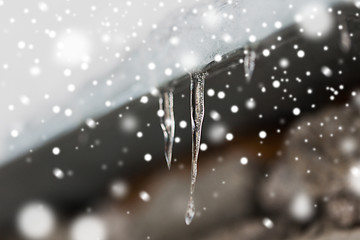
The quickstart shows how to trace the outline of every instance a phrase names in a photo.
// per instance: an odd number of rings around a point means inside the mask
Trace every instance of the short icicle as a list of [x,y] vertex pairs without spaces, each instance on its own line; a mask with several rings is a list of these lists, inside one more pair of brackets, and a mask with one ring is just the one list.
[[191,177],[190,194],[186,212],[185,217],[185,222],[188,226],[191,223],[195,214],[195,205],[193,195],[194,195],[196,179],[197,175],[197,164],[200,146],[201,138],[202,125],[204,116],[204,89],[205,79],[206,73],[195,73],[191,75],[190,100],[191,113],[192,135],[192,154]]
[[345,20],[343,20],[342,23],[343,28],[344,29],[340,30],[340,45],[341,49],[344,53],[348,53],[350,51],[351,47],[351,40],[350,35],[348,31],[347,24]]
[[245,56],[244,57],[244,67],[245,77],[248,83],[251,79],[255,68],[256,52],[249,47],[246,47],[244,51]]
[[159,99],[159,107],[162,112],[160,116],[160,122],[164,137],[164,141],[165,157],[169,170],[170,170],[172,158],[173,147],[175,131],[175,126],[173,97],[173,89],[171,88],[167,90],[162,92],[161,91],[161,95]]

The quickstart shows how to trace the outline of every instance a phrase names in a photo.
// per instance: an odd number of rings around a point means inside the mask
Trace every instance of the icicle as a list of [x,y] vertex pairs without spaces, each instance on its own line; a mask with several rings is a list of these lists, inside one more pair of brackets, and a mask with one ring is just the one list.
[[168,168],[170,170],[172,158],[173,145],[174,141],[175,127],[175,123],[173,105],[173,90],[172,88],[170,89],[162,92],[160,97],[159,100],[159,107],[163,112],[163,113],[160,117],[160,122],[164,137],[165,152],[165,156]]
[[187,206],[187,210],[185,216],[185,223],[189,226],[192,221],[195,214],[195,206],[193,198],[193,194],[190,194],[190,198]]
[[245,77],[248,83],[251,79],[255,68],[256,52],[253,50],[249,48],[251,47],[246,47],[244,53],[245,54],[244,61],[244,67]]
[[190,196],[185,216],[185,221],[188,226],[190,224],[195,214],[195,206],[193,196],[195,190],[195,186],[197,174],[197,164],[200,146],[201,134],[202,126],[204,115],[204,95],[205,73],[195,73],[191,75],[190,99],[191,109],[192,136],[192,158],[191,175]]
[[343,52],[348,53],[351,48],[351,41],[347,26],[346,22],[344,19],[342,22],[343,29],[340,32],[340,47]]

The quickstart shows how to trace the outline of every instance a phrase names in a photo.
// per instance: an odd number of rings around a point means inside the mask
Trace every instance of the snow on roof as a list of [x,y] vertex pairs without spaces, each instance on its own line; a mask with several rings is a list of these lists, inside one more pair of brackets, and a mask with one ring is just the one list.
[[[28,82],[14,73],[14,85],[12,90],[3,89],[4,94],[1,105],[4,122],[0,128],[0,162],[4,162],[44,143],[48,140],[70,131],[90,118],[97,118],[126,103],[131,99],[137,98],[168,82],[206,65],[218,57],[249,44],[255,44],[271,34],[297,22],[311,35],[332,28],[328,7],[334,4],[344,2],[340,0],[265,0],[194,1],[186,0],[176,2],[172,0],[158,3],[155,7],[145,1],[125,2],[124,8],[116,7],[115,0],[106,6],[96,5],[96,1],[80,1],[75,10],[64,6],[39,5],[40,15],[31,19],[31,23],[36,25],[36,32],[14,31],[25,27],[16,24],[16,18],[9,16],[10,21],[4,29],[9,33],[20,32],[17,37],[25,37],[24,32],[31,37],[39,32],[57,40],[57,57],[65,62],[61,68],[50,65],[51,57],[47,55],[49,43],[38,45],[29,43],[26,39],[16,42],[18,49],[35,48],[42,57],[30,56],[36,61],[30,69],[30,74],[42,80]],[[117,52],[115,47],[110,48],[108,43],[117,38],[120,43],[122,38],[114,33],[109,34],[104,30],[113,27],[118,30],[126,29],[130,36],[141,40],[127,40],[121,51]],[[83,70],[93,68],[86,74],[76,74],[79,70],[69,66],[74,63],[80,65]],[[17,72],[16,62],[19,68],[28,63],[22,58],[9,66]],[[22,106],[18,107],[11,103],[14,96],[18,97],[20,88],[22,92],[20,99]],[[97,58],[91,59],[86,55],[90,50],[92,45],[92,50],[100,51]],[[15,10],[16,1],[2,4],[0,11],[9,5]],[[87,38],[98,37],[99,43],[91,45]],[[14,39],[9,39],[0,50],[14,44]],[[76,31],[78,24],[88,26],[86,31]],[[309,24],[305,19],[315,17],[316,24]],[[0,60],[6,63],[6,57],[13,54],[8,51]],[[54,9],[64,8],[64,14],[58,14]],[[58,29],[66,29],[63,35],[56,34]],[[57,22],[45,24],[53,18],[57,18]],[[146,24],[148,30],[140,30]],[[48,73],[41,78],[41,72]],[[102,16],[97,16],[100,8]],[[75,17],[69,20],[66,15]],[[25,8],[24,12],[33,13]],[[73,24],[75,28],[66,28]],[[3,64],[3,68],[8,68],[7,64]],[[125,19],[118,22],[119,17]],[[127,14],[131,20],[127,21]],[[147,3],[142,5],[138,2]]]

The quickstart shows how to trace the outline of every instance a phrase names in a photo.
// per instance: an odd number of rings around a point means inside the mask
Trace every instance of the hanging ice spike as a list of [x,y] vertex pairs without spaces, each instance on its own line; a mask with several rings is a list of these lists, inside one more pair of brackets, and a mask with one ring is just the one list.
[[169,171],[171,166],[173,148],[175,129],[175,124],[173,104],[173,89],[171,88],[167,90],[162,92],[160,97],[159,100],[159,107],[162,112],[160,116],[160,122],[164,137],[164,143],[165,157]]
[[341,49],[344,53],[348,53],[350,51],[351,47],[351,41],[350,34],[349,34],[347,25],[346,20],[342,20],[342,25],[341,23],[342,28],[340,32],[340,45]]
[[202,126],[204,115],[204,88],[206,73],[195,73],[191,75],[190,98],[191,115],[192,133],[192,154],[191,177],[190,194],[186,212],[185,217],[185,222],[188,226],[191,222],[195,214],[195,205],[194,201],[193,196],[195,190],[195,186],[197,174],[197,164],[199,152],[201,137]]
[[255,68],[256,52],[249,47],[246,47],[244,51],[245,56],[244,59],[244,67],[245,77],[248,83],[251,79]]

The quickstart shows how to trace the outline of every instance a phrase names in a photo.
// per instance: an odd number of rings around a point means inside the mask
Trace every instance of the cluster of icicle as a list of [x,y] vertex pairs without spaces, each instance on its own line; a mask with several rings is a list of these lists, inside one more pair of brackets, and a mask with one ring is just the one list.
[[[204,115],[204,86],[207,73],[194,73],[190,75],[191,79],[190,92],[191,115],[192,135],[192,156],[191,175],[190,194],[185,215],[185,222],[188,226],[192,221],[195,214],[195,209],[194,194],[197,175],[197,164],[201,140],[201,134]],[[164,113],[161,117],[161,126],[164,135],[165,149],[165,156],[169,170],[171,165],[171,164],[175,130],[174,107],[173,98],[173,87],[167,90],[162,92],[159,100],[160,108]],[[257,55],[255,50],[249,46],[244,47],[244,57],[243,61],[245,78],[247,82],[250,82],[255,69],[255,63]],[[340,47],[343,52],[348,53],[351,47],[351,41],[345,20],[342,20],[344,28],[340,32]]]
[[[185,222],[188,226],[192,221],[195,214],[195,205],[194,198],[195,186],[197,175],[197,164],[200,147],[202,127],[204,116],[204,94],[205,80],[207,73],[194,73],[189,75],[191,79],[190,92],[191,121],[192,131],[192,154],[191,175],[191,179],[189,199],[185,215]],[[163,114],[160,117],[160,122],[164,137],[165,153],[165,157],[169,171],[171,166],[173,148],[175,132],[174,103],[173,97],[174,91],[173,87],[161,92],[159,100],[159,107]],[[255,66],[255,61],[256,55],[255,51],[249,49],[245,49],[244,66],[246,79],[250,82]]]
[[[192,137],[192,158],[191,177],[190,196],[186,212],[185,219],[186,225],[190,224],[195,214],[195,206],[193,196],[195,187],[197,172],[197,162],[200,148],[202,124],[204,117],[204,86],[206,73],[195,73],[191,75],[191,85],[190,89],[191,91],[190,95],[191,111]],[[173,88],[169,88],[168,90],[162,92],[159,101],[160,109],[163,113],[160,118],[161,127],[164,136],[165,152],[165,157],[169,170],[171,166],[175,129],[174,107],[173,94]]]

